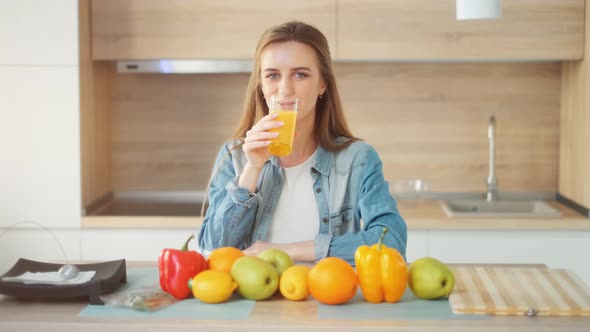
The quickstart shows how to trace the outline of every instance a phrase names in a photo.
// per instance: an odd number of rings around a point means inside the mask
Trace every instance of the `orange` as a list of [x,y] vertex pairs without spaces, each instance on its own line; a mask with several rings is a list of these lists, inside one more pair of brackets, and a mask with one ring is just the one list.
[[346,302],[354,297],[357,291],[358,283],[354,268],[348,263],[341,258],[333,257],[329,257],[321,260],[313,267],[309,273],[308,282],[310,292],[315,299],[324,304],[341,304]]
[[214,270],[230,273],[231,268],[233,264],[236,260],[245,255],[242,251],[236,248],[232,247],[222,247],[214,250],[210,254],[207,259],[209,269]]

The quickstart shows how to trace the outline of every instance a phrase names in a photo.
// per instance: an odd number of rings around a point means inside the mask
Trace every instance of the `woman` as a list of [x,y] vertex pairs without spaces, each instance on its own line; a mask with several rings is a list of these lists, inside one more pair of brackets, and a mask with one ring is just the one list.
[[[245,111],[232,140],[224,145],[217,158],[208,191],[210,205],[199,233],[199,246],[205,253],[219,247],[231,246],[243,249],[246,254],[255,255],[269,248],[281,249],[298,261],[316,261],[327,256],[337,256],[354,265],[354,252],[359,245],[376,243],[385,226],[389,229],[384,240],[385,245],[396,248],[404,257],[407,238],[406,226],[398,211],[382,173],[382,164],[375,150],[351,134],[345,120],[333,72],[327,40],[318,29],[300,22],[290,22],[267,30],[259,41],[256,51],[254,70],[251,75],[246,96]],[[269,141],[277,135],[269,130],[282,126],[269,111],[268,104],[272,95],[285,98],[295,96],[300,100],[292,153],[283,157],[270,156],[268,151]]]

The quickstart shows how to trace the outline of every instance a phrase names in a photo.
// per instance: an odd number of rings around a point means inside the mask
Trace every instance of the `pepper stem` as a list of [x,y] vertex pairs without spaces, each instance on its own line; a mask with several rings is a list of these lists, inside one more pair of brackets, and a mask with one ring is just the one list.
[[381,235],[380,236],[378,243],[378,251],[382,251],[381,250],[383,244],[383,240],[386,233],[388,232],[388,228],[387,227],[383,227],[383,230]]
[[181,251],[188,251],[188,245],[191,240],[194,239],[194,234],[192,234],[187,240],[181,249]]

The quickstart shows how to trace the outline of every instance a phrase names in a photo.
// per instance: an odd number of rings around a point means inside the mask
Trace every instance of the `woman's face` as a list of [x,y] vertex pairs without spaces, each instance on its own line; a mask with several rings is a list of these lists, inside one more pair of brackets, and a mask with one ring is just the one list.
[[316,102],[318,97],[325,92],[325,84],[320,74],[319,63],[314,50],[307,45],[293,41],[277,43],[268,45],[263,52],[261,58],[261,86],[268,105],[272,95],[277,95],[276,98],[282,98],[296,96],[299,100],[298,117],[297,115],[298,122],[309,117],[314,118],[315,108]]

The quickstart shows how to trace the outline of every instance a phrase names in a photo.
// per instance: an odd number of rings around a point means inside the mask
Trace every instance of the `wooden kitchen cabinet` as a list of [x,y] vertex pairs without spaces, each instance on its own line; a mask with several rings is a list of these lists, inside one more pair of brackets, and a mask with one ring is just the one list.
[[328,38],[334,58],[344,60],[383,60],[388,61],[421,60],[433,61],[442,60],[576,60],[583,58],[584,18],[584,0],[508,0],[503,2],[503,15],[501,19],[457,21],[455,17],[455,0],[428,0],[412,1],[370,0],[366,1],[342,0],[276,2],[269,0],[240,1],[190,0],[161,1],[155,0],[93,0],[92,5],[92,55],[94,60],[176,58],[250,59],[254,54],[256,42],[263,31],[271,26],[295,19],[316,25]]
[[[584,0],[504,1],[504,17],[496,21],[455,21],[453,0],[387,1],[373,0],[356,3],[348,0],[312,1],[281,3],[259,0],[246,2],[222,1],[88,0],[88,30],[81,45],[81,86],[82,204],[87,215],[99,210],[108,215],[130,215],[116,197],[129,193],[179,193],[195,205],[186,213],[185,204],[168,208],[157,214],[146,208],[136,208],[138,216],[195,216],[194,208],[199,202],[184,193],[204,191],[218,147],[230,136],[241,109],[248,74],[164,75],[115,73],[114,60],[129,58],[252,58],[257,38],[265,28],[294,17],[316,24],[328,36],[336,58],[362,60],[357,62],[336,64],[339,85],[352,128],[378,149],[388,173],[400,179],[433,173],[449,181],[435,184],[439,190],[464,191],[483,190],[487,161],[486,122],[492,113],[499,119],[498,171],[503,181],[500,188],[513,190],[556,191],[558,170],[557,155],[560,66],[554,63],[526,64],[369,63],[376,59],[446,60],[455,61],[478,59],[504,60],[580,58],[583,45]],[[393,131],[403,139],[382,140],[380,136]],[[569,93],[562,101],[582,101],[588,99]],[[570,154],[589,160],[583,149],[587,144]],[[577,162],[571,162],[577,175],[582,169]],[[376,111],[367,117],[368,106]],[[442,150],[437,137],[444,137]],[[432,163],[437,157],[442,167]],[[416,133],[429,133],[416,139]],[[584,86],[576,90],[582,95]],[[416,169],[418,163],[427,167]],[[410,153],[398,153],[405,148]]]
[[418,0],[412,1],[394,0],[370,0],[366,1],[348,0],[338,0],[337,20],[338,24],[336,57],[340,59],[369,60],[509,60],[538,60],[579,59],[583,58],[584,36],[584,0],[503,0],[503,14],[502,19],[457,21],[455,17],[455,0]]
[[[566,61],[562,65],[560,136],[559,173],[559,191],[561,195],[589,209],[590,205],[590,94],[590,60],[587,58],[582,61]],[[586,0],[585,50],[586,58],[590,53],[590,0]]]
[[336,0],[307,0],[280,2],[269,0],[253,0],[249,1],[231,0],[227,1],[207,0],[175,0],[171,1],[149,0],[93,0],[92,5],[92,57],[96,60],[124,59],[187,58],[248,59],[253,58],[257,41],[263,32],[270,27],[291,20],[300,20],[316,25],[327,37],[331,46],[334,46],[336,24],[335,19]]

